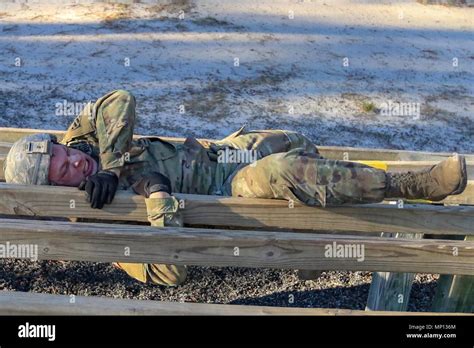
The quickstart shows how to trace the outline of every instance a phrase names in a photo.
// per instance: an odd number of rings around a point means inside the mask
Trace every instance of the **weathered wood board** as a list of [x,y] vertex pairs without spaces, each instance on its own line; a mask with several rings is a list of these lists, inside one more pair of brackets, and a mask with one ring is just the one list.
[[[413,233],[474,235],[474,207],[468,206],[447,207],[425,204],[411,205],[405,204],[403,210],[392,204],[374,204],[326,208],[312,207],[295,204],[293,208],[285,200],[254,199],[233,197],[175,194],[184,205],[183,214],[185,223],[189,225],[199,225],[250,228],[288,229],[336,232],[351,234],[359,232],[377,234],[388,231],[395,233]],[[146,209],[143,197],[134,194],[130,191],[122,191],[117,193],[112,204],[100,209],[92,209],[85,199],[84,192],[77,189],[68,187],[19,185],[0,183],[0,214],[15,215],[61,217],[69,218],[74,217],[118,221],[140,221],[147,222]]]
[[[369,271],[414,272],[474,275],[474,242],[467,241],[396,239],[339,235],[327,235],[307,233],[275,232],[170,227],[160,228],[149,226],[117,225],[98,223],[76,223],[57,221],[42,221],[15,219],[0,219],[0,245],[31,245],[29,254],[17,255],[32,258],[54,260],[69,260],[99,262],[139,262],[224,267],[230,266],[239,267],[290,269]],[[455,247],[458,253],[453,255]],[[338,250],[345,250],[343,255]]]

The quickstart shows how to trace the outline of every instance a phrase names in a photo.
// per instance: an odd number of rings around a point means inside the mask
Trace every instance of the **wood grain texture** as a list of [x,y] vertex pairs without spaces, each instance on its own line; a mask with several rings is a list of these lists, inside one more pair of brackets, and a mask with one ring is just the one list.
[[[392,172],[397,172],[416,171],[432,167],[433,166],[440,162],[438,161],[383,161],[388,167],[387,171]],[[0,167],[2,167],[6,154],[8,153],[9,147],[5,146],[4,143],[0,143]],[[467,163],[467,173],[469,178],[474,178],[474,160],[468,160]],[[4,180],[3,170],[0,173],[0,180]]]
[[[469,180],[467,186],[465,190],[462,194],[458,195],[450,196],[441,202],[452,204],[474,205],[474,180]],[[0,154],[0,181],[5,181],[5,178],[3,170],[3,163],[5,159],[5,155]],[[420,169],[416,165],[412,165],[411,162],[407,165],[405,161],[406,168],[402,170],[415,170]],[[468,177],[473,179],[474,175],[474,165],[468,167]],[[391,167],[397,169],[394,171],[401,171],[401,166],[395,167]]]
[[[325,158],[355,160],[372,160],[395,161],[408,161],[431,160],[435,161],[444,159],[453,153],[440,153],[413,151],[381,149],[363,148],[328,146],[317,146],[321,153]],[[57,136],[59,141],[64,135],[66,131],[32,129],[24,128],[10,128],[0,127],[0,142],[12,143],[24,136],[37,133],[44,132],[53,134]],[[173,142],[184,142],[185,138],[161,137],[162,139]],[[474,160],[474,155],[467,154],[467,159]],[[134,135],[134,139],[142,136],[140,135]],[[211,139],[201,139],[204,140],[213,140]]]
[[6,157],[6,155],[0,154],[0,181],[5,181],[5,176],[3,168],[3,165],[5,161]]
[[[288,203],[282,200],[197,195],[175,194],[178,199],[183,200],[185,208],[182,210],[185,224],[194,225],[220,226],[250,228],[290,229],[344,233],[355,233],[360,232],[378,234],[384,232],[474,235],[474,206],[459,206],[447,207],[425,204],[411,205],[405,204],[403,210],[392,204],[375,204],[325,208],[297,205],[293,208],[289,208]],[[116,195],[113,203],[101,209],[92,209],[85,200],[83,191],[68,187],[19,185],[0,183],[0,214],[35,216],[72,217],[119,221],[140,221],[147,222],[144,199],[130,191],[120,191]]]
[[320,308],[309,308],[254,306],[238,305],[193,303],[167,302],[148,300],[115,299],[104,297],[82,296],[74,296],[74,303],[71,303],[72,296],[66,295],[58,295],[34,293],[0,291],[0,315],[37,315],[41,316],[48,315],[168,315],[176,316],[188,315],[217,315],[221,316],[236,315],[254,316],[267,315],[316,315],[321,316],[382,315],[386,316],[401,315],[458,315],[453,313],[426,313],[384,312],[366,312],[358,310]]
[[[474,276],[458,275],[441,275],[438,281],[438,285],[432,308],[433,312],[465,312],[474,313]],[[474,236],[466,236],[465,241],[474,241]]]
[[0,140],[0,154],[8,154],[9,151],[12,145],[12,143],[6,142],[1,142]]
[[[372,273],[372,280],[367,301],[366,310],[401,311],[407,311],[409,300],[415,273],[376,272]],[[423,234],[404,234],[382,233],[381,237],[388,238],[421,239],[423,238]]]
[[[326,235],[303,233],[184,228],[156,228],[149,226],[117,225],[98,223],[75,223],[56,221],[41,221],[17,219],[0,219],[0,244],[17,244],[38,245],[38,259],[87,261],[98,262],[134,262],[180,264],[221,267],[231,266],[242,267],[292,269],[413,272],[474,275],[474,242],[466,241],[391,239],[386,238]],[[327,245],[342,245],[364,246],[363,258],[351,257],[326,257]],[[456,256],[452,255],[455,247],[460,253]]]

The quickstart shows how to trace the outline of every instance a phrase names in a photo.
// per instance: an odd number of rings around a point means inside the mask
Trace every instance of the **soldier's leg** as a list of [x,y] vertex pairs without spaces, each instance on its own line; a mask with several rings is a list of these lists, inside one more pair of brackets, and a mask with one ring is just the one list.
[[255,150],[257,153],[257,158],[262,158],[274,153],[286,152],[296,148],[301,148],[310,153],[318,153],[317,147],[305,136],[297,132],[284,130],[265,130],[245,131],[242,127],[240,130],[223,139],[216,142],[217,145],[226,145],[238,149]]
[[239,170],[232,179],[231,184],[232,195],[236,196],[260,198],[270,198],[296,200],[308,205],[322,206],[335,205],[379,202],[383,200],[386,186],[386,175],[384,171],[358,163],[335,160],[322,159],[316,154],[299,149],[295,149],[289,152],[273,154],[259,160],[252,166],[247,166]]
[[[168,286],[177,286],[185,281],[187,274],[186,266],[177,265],[159,264],[127,263],[116,263],[116,265],[132,277],[144,283],[151,283]],[[152,226],[160,227],[169,226],[183,226],[182,219],[178,211],[178,201],[173,197],[167,197],[165,198],[146,198],[145,201],[147,209],[148,220]]]

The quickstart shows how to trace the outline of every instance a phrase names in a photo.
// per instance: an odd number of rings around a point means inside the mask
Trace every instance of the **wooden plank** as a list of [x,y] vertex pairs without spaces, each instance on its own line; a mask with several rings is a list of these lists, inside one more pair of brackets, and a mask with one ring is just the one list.
[[[367,160],[390,161],[440,161],[445,159],[454,154],[450,152],[431,152],[402,150],[397,150],[374,148],[338,147],[340,146],[320,146],[318,145],[321,155],[327,158],[343,160]],[[470,154],[462,154],[470,161],[474,160],[474,155]]]
[[[375,272],[372,275],[372,280],[367,301],[366,310],[372,311],[376,310],[391,311],[407,311],[410,294],[415,274],[411,273],[376,272]],[[422,239],[423,234],[404,234],[382,233],[382,237],[391,238]]]
[[51,130],[32,129],[28,128],[20,128],[0,127],[0,142],[6,142],[13,143],[19,139],[25,136],[38,133],[48,133],[56,135],[58,138],[58,140],[61,140],[65,133],[65,131]]
[[[441,234],[474,235],[474,206],[447,207],[425,204],[413,205],[405,204],[403,210],[392,204],[374,204],[325,208],[311,207],[295,204],[294,208],[290,208],[285,200],[258,199],[218,196],[176,194],[176,198],[183,201],[185,208],[182,210],[185,224],[250,228],[287,229],[349,233],[363,232],[377,234],[387,231],[395,233],[418,233]],[[116,194],[113,204],[107,205],[102,209],[92,209],[85,200],[83,191],[68,187],[18,185],[1,183],[0,188],[0,214],[59,217],[69,218],[73,217],[120,221],[147,221],[144,199],[130,191],[120,191]]]
[[3,165],[5,161],[6,157],[6,155],[4,155],[0,154],[0,179],[1,181],[5,181],[5,176],[3,168]]
[[[474,313],[474,276],[446,275],[442,274],[439,279],[437,291],[434,299],[432,308],[434,312],[463,312]],[[467,236],[464,240],[474,241],[474,236]]]
[[[400,233],[460,234],[467,235],[474,234],[471,227],[474,222],[474,207],[446,207],[422,204],[416,205],[405,205],[402,210],[393,205],[377,204],[324,208],[306,206],[295,204],[294,208],[289,208],[287,201],[216,196],[176,194],[177,198],[184,202],[183,214],[185,223],[191,225],[227,226],[234,227],[309,230],[341,232],[364,232],[377,234],[388,230]],[[128,191],[120,191],[116,194],[113,204],[107,205],[101,210],[91,209],[84,197],[84,192],[68,187],[16,185],[1,183],[0,188],[0,214],[35,216],[76,217],[106,220],[139,221],[147,222],[144,199]]]
[[[441,202],[453,204],[474,205],[474,180],[469,180],[466,188],[464,192],[460,195],[450,196]],[[422,168],[412,164],[416,162],[403,162],[399,166],[398,164],[396,168],[391,166],[397,170],[394,171],[400,171],[402,166],[406,166],[406,170],[418,169]],[[0,182],[5,180],[3,169],[3,163],[5,159],[6,155],[0,154]],[[468,177],[474,177],[474,164],[472,163],[472,165],[468,167]],[[434,162],[428,162],[431,163],[436,163]]]
[[6,142],[0,142],[0,154],[8,154],[9,151],[12,145],[12,143]]
[[[11,245],[32,245],[29,253],[24,257],[52,260],[68,260],[102,262],[156,263],[224,267],[230,266],[239,267],[323,270],[413,272],[474,275],[474,242],[465,241],[389,239],[385,238],[312,234],[308,233],[274,232],[168,227],[159,229],[149,226],[117,225],[98,223],[74,223],[58,221],[42,221],[15,219],[2,219],[0,225],[0,242],[7,249]],[[352,257],[346,252],[346,257],[339,257],[328,255],[328,248],[336,250],[341,247],[351,249]],[[459,255],[454,257],[452,251],[455,247],[459,249]]]
[[[440,162],[439,160],[425,161],[427,160],[421,161],[384,161],[388,168],[387,171],[394,172],[416,171],[428,168]],[[5,156],[8,152],[11,146],[11,143],[0,142],[0,165],[2,167]],[[467,160],[467,171],[468,177],[474,177],[474,160]],[[4,181],[4,176],[0,174],[0,179]],[[175,140],[176,138],[170,138]]]
[[[402,161],[432,160],[435,161],[444,159],[453,153],[440,153],[400,150],[379,149],[329,146],[318,146],[320,152],[324,157],[333,159],[362,160]],[[10,128],[0,127],[0,142],[8,142],[12,143],[24,136],[41,132],[45,132],[55,134],[60,141],[64,135],[66,131],[14,128]],[[185,138],[162,137],[164,140],[175,142],[183,142]],[[466,154],[467,159],[474,160],[474,155],[470,155]],[[142,136],[140,135],[134,135],[135,138]],[[213,140],[211,139],[201,139],[204,140]]]
[[[0,127],[0,143],[13,143],[22,137],[38,133],[47,133],[55,135],[60,142],[67,131],[57,130],[44,130],[40,129],[20,128],[16,128]],[[181,137],[160,137],[164,140],[174,142],[181,143],[185,141],[185,138]],[[133,134],[135,139],[142,137],[144,136],[142,135]]]
[[[410,161],[384,161],[388,168],[387,171],[393,172],[416,171],[428,168],[439,163],[439,160],[433,160],[429,161],[425,160],[414,160]],[[2,163],[4,158],[5,157],[1,155],[6,155],[11,147],[12,143],[0,142],[0,166]],[[467,160],[467,167],[468,177],[474,177],[474,160]],[[167,138],[167,140],[173,140],[177,142],[176,140],[184,140],[181,138]],[[3,175],[0,178],[3,179]]]
[[[468,205],[474,205],[474,180],[469,180],[467,185],[463,193],[459,195],[449,196],[445,199],[441,203],[447,204]],[[470,178],[474,178],[474,176],[467,176]]]
[[150,300],[115,299],[105,297],[66,295],[59,295],[35,293],[0,291],[0,315],[49,315],[131,315],[163,315],[180,316],[185,315],[189,316],[214,315],[224,316],[233,315],[312,315],[323,316],[382,315],[386,316],[401,315],[425,316],[430,315],[465,315],[467,314],[416,312],[409,313],[399,312],[366,312],[358,310],[318,308],[277,307],[195,303],[166,302]]

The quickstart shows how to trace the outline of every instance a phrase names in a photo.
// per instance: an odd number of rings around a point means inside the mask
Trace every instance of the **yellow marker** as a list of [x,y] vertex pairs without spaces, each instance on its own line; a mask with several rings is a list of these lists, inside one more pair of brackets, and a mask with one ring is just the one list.
[[369,160],[359,160],[355,161],[352,162],[356,162],[361,163],[370,166],[374,168],[379,169],[386,171],[387,171],[388,167],[388,166],[385,162],[381,161]]

